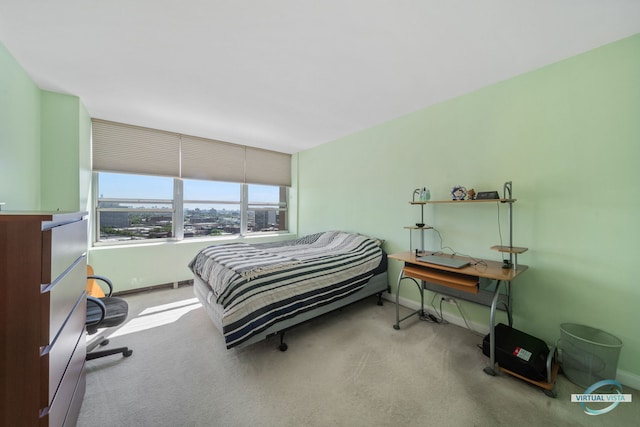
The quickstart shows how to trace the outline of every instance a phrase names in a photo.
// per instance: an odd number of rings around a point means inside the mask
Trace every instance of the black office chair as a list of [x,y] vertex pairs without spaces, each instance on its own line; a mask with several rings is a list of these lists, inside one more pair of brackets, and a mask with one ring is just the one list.
[[[121,324],[126,320],[128,313],[128,303],[123,299],[111,296],[113,291],[113,286],[111,282],[108,278],[102,276],[94,275],[91,267],[87,266],[88,273],[87,278],[87,291],[98,286],[96,280],[108,287],[108,292],[104,292],[105,296],[98,297],[87,295],[87,301],[86,331],[90,335],[97,333],[98,329],[116,326]],[[123,357],[128,357],[132,355],[133,351],[127,347],[123,347],[94,351],[97,346],[106,346],[110,341],[103,336],[99,336],[87,344],[87,349],[86,360],[91,360],[102,357],[122,353]]]

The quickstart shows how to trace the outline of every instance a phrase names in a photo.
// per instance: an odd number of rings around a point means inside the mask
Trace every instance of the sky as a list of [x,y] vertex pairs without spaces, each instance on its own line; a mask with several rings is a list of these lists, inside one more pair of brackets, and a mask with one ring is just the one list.
[[[173,199],[173,178],[139,175],[100,172],[99,177],[99,197],[104,198],[155,199]],[[234,183],[193,180],[184,180],[184,200],[207,200],[239,202],[240,198],[240,184]],[[249,184],[249,202],[277,202],[279,198],[279,187]]]

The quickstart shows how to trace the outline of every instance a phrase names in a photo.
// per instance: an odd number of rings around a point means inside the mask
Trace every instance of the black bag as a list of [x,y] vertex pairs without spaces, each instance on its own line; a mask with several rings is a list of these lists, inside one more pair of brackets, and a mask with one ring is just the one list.
[[[547,368],[546,370],[547,359],[550,351],[547,345],[544,341],[501,323],[495,326],[495,360],[499,366],[529,379],[536,381],[547,381]],[[490,356],[490,333],[483,338],[483,354],[488,357]]]

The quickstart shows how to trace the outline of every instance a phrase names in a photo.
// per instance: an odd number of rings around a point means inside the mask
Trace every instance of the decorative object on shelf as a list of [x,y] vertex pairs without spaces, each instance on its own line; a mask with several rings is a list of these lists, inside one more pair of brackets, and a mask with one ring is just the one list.
[[457,185],[459,186],[454,186],[451,191],[452,199],[453,200],[464,200],[467,194],[466,189],[465,187],[461,186]]
[[420,195],[421,201],[426,201],[430,200],[431,196],[430,191],[428,188],[424,187],[423,188]]
[[473,189],[471,189],[467,191],[467,199],[470,200],[475,200],[476,196],[475,190]]
[[[430,200],[430,190],[425,187],[421,188],[423,189],[418,188],[414,190],[412,200],[413,203],[417,203],[424,202]],[[417,228],[422,228],[425,226],[424,219],[424,206],[425,205],[421,204],[421,222],[415,224]],[[416,195],[419,198],[416,201]]]
[[[428,188],[424,187],[422,189],[418,188],[414,190],[413,195],[412,201],[415,202],[420,202],[429,201],[431,196],[430,194],[430,190]],[[416,200],[416,196],[418,196],[418,200]]]

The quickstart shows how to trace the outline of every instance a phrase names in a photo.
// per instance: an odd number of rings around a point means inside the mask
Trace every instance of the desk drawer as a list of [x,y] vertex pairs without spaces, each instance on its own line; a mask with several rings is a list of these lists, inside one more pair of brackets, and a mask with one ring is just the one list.
[[53,342],[74,308],[80,296],[84,295],[86,284],[86,260],[84,256],[77,259],[70,269],[66,271],[63,275],[59,276],[55,282],[45,288],[41,294],[42,308],[42,324],[41,331],[44,335],[42,337],[41,345],[46,345]]
[[45,285],[51,284],[61,275],[79,258],[86,254],[87,240],[87,220],[83,220],[54,227],[43,231],[42,276],[41,283]]
[[423,281],[455,289],[469,293],[476,294],[478,293],[479,277],[442,270],[430,268],[425,266],[407,265],[403,268],[404,275]]

